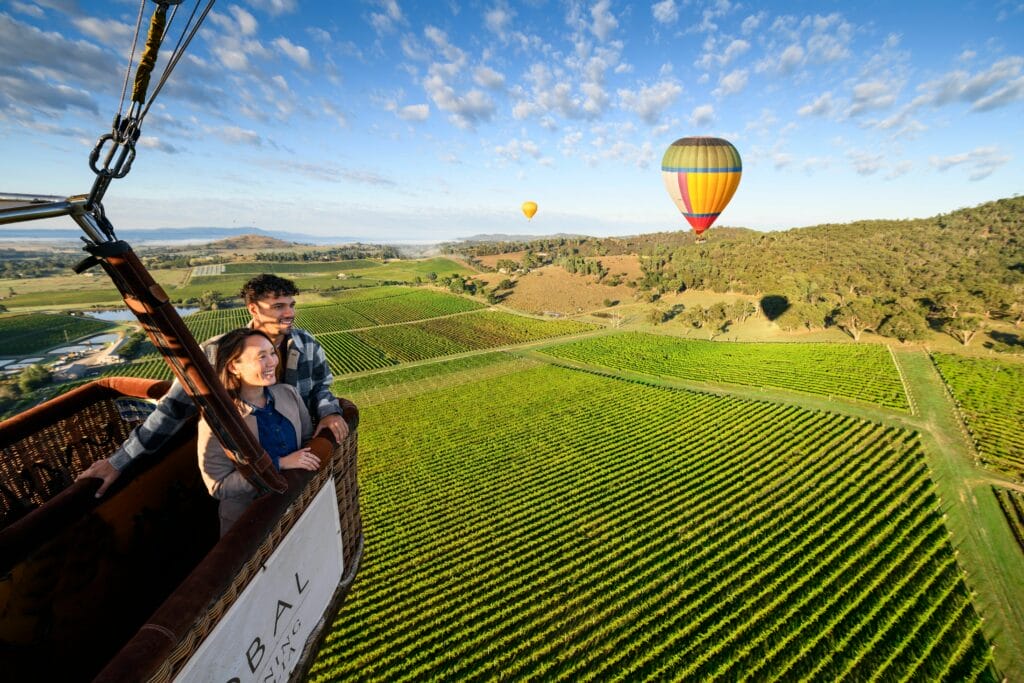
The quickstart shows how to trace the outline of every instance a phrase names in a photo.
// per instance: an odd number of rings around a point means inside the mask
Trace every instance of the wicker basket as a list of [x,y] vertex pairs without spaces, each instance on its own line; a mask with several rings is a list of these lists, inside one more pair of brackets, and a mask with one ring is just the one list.
[[[341,401],[351,433],[341,444],[320,451],[325,466],[315,472],[287,471],[288,492],[259,497],[227,535],[216,541],[216,503],[204,493],[195,462],[194,424],[169,446],[173,453],[138,466],[138,471],[123,475],[103,500],[94,498],[98,480],[73,481],[77,473],[99,458],[106,457],[137,424],[126,420],[118,401],[123,395],[154,399],[166,391],[167,382],[115,379],[91,383],[0,424],[0,473],[7,493],[1,494],[5,523],[0,532],[0,571],[11,584],[8,597],[35,587],[32,574],[42,557],[44,570],[71,565],[93,578],[110,574],[110,568],[131,554],[130,536],[140,534],[139,517],[160,515],[145,507],[182,478],[188,478],[189,495],[201,494],[183,507],[202,507],[194,513],[205,527],[187,533],[213,533],[209,544],[157,603],[156,610],[134,623],[119,649],[95,655],[101,660],[69,669],[88,678],[99,671],[99,681],[149,680],[168,681],[175,677],[284,538],[329,477],[334,479],[342,538],[344,571],[320,623],[313,629],[292,679],[305,675],[335,613],[356,577],[364,549],[358,497],[357,446],[358,409],[348,401]],[[0,656],[15,663],[6,673],[23,674],[45,653],[53,659],[80,657],[92,647],[64,651],[69,624],[84,623],[88,636],[103,639],[105,624],[74,614],[62,621],[63,637],[39,633],[53,629],[41,620],[29,623],[30,634],[16,633],[17,620],[0,621]],[[106,600],[132,602],[131,588],[104,585]],[[90,561],[100,552],[89,545],[115,549],[93,566],[74,556],[77,543]],[[54,599],[42,591],[21,613],[38,612]],[[97,529],[102,543],[79,538],[82,529]],[[146,564],[132,569],[145,572]]]

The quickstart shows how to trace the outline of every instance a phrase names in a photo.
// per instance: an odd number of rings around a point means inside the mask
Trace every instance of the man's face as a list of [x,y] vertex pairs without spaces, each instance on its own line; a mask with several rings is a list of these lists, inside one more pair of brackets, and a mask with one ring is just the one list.
[[291,296],[267,296],[254,303],[250,303],[247,307],[255,322],[255,327],[275,339],[289,332],[293,326],[295,314],[295,298]]

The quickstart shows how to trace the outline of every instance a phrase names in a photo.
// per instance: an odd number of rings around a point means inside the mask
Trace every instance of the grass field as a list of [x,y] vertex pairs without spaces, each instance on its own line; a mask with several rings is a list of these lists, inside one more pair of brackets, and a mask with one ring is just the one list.
[[887,349],[880,345],[769,343],[717,343],[638,333],[623,333],[584,340],[547,348],[543,352],[558,358],[657,375],[707,382],[773,387],[808,393],[852,399],[907,410],[909,405],[897,370]]
[[[917,438],[914,433],[854,418],[782,405],[663,389],[549,366],[537,366],[364,407],[361,432],[361,482],[367,550],[362,571],[313,668],[312,680],[532,679],[855,680],[997,680],[988,643],[958,568]],[[440,378],[464,371],[455,365]]]

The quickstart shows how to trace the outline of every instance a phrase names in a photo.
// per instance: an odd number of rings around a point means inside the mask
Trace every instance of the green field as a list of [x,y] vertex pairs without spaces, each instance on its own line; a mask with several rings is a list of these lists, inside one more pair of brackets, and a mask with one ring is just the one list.
[[989,466],[1024,480],[1024,364],[988,359],[974,358],[937,353],[932,356],[937,367],[948,386],[973,437],[981,459]]
[[[996,680],[990,649],[951,547],[916,433],[866,420],[779,404],[666,389],[544,365],[363,407],[359,469],[367,553],[357,582],[314,665],[311,680],[625,680],[658,679],[721,680]],[[398,386],[398,380],[428,381],[397,371],[379,374],[381,385]],[[473,371],[454,361],[439,378]],[[368,377],[348,386],[370,390]],[[501,365],[490,359],[479,370]]]
[[225,273],[254,275],[264,273],[271,273],[284,276],[295,276],[314,273],[330,273],[336,275],[341,272],[351,271],[380,266],[383,262],[365,259],[350,260],[329,262],[267,262],[235,263],[225,264]]
[[78,317],[56,314],[27,314],[23,315],[0,315],[0,339],[4,340],[0,348],[0,356],[15,356],[40,353],[110,329],[115,326],[111,323],[87,317]]
[[806,393],[850,399],[906,410],[909,406],[899,373],[886,346],[866,344],[778,343],[730,343],[684,340],[675,337],[638,333],[622,333],[583,340],[544,349],[551,356],[587,364],[693,381],[779,388]]

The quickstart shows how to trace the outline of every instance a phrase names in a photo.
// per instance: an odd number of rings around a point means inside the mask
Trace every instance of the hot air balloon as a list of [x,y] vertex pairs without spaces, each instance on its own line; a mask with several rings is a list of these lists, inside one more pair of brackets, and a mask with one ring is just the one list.
[[676,140],[667,148],[662,161],[662,177],[666,188],[672,200],[692,227],[699,241],[703,241],[702,233],[711,226],[732,198],[739,184],[742,172],[742,163],[739,153],[731,143],[721,138],[705,137],[687,137]]
[[532,220],[532,217],[536,214],[538,207],[537,203],[532,201],[527,201],[522,204],[521,209],[523,213],[528,219],[528,220]]

